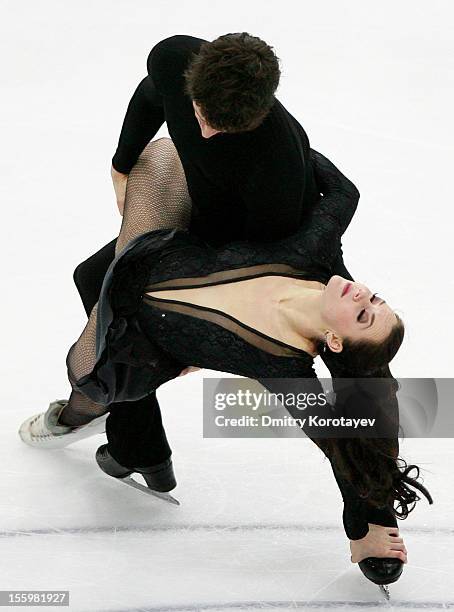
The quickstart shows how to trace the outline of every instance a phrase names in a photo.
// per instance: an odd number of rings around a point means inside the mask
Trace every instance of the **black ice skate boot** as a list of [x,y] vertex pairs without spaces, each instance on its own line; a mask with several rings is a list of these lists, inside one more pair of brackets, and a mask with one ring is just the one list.
[[403,571],[404,562],[399,559],[391,557],[387,558],[367,557],[358,563],[359,566],[363,574],[371,581],[379,586],[381,591],[383,592],[387,599],[389,599],[389,592],[387,585],[394,583],[399,579]]
[[[128,485],[160,498],[174,504],[179,505],[179,502],[172,496],[168,492],[176,487],[176,481],[173,469],[173,465],[170,457],[163,462],[151,466],[143,467],[127,467],[122,465],[115,460],[108,451],[107,444],[100,446],[96,452],[96,460],[102,471]],[[147,487],[131,478],[132,473],[140,473],[145,480]]]

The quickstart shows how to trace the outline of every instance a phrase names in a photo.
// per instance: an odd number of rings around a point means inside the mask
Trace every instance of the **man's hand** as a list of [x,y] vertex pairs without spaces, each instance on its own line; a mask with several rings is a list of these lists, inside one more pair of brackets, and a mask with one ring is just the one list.
[[187,368],[183,369],[179,375],[180,376],[182,376],[192,372],[194,372],[201,369],[201,368],[193,366],[188,366]]
[[111,174],[117,202],[117,205],[121,216],[123,216],[124,207],[126,191],[126,187],[128,178],[128,174],[124,174],[117,171],[112,164],[111,169]]

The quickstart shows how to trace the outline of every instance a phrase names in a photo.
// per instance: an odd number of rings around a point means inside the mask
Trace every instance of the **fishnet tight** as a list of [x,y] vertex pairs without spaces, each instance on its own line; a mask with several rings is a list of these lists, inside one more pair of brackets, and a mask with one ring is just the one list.
[[[129,242],[140,234],[156,229],[176,227],[184,228],[189,225],[191,205],[184,172],[177,152],[170,138],[162,138],[148,144],[129,174],[126,190],[125,204],[120,232],[116,244],[115,254],[118,255]],[[68,355],[68,364],[72,378],[76,380],[89,373],[94,367],[96,355],[96,329],[97,303],[92,310],[85,328],[77,341],[71,348]],[[79,392],[73,390],[67,404],[60,415],[59,423],[72,426],[79,426],[85,424],[109,411],[109,407],[95,403]]]

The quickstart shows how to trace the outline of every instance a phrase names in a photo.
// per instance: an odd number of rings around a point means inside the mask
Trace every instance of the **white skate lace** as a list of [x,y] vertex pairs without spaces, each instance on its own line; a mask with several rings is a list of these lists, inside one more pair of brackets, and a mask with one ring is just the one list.
[[42,413],[31,420],[30,425],[31,433],[30,431],[32,437],[37,440],[46,440],[52,438],[56,435],[46,428],[44,419],[45,413]]
[[30,432],[32,437],[37,440],[42,440],[42,441],[57,437],[69,432],[72,428],[67,428],[64,426],[57,426],[61,431],[54,431],[47,426],[45,417],[47,413],[41,413],[33,418],[30,422]]

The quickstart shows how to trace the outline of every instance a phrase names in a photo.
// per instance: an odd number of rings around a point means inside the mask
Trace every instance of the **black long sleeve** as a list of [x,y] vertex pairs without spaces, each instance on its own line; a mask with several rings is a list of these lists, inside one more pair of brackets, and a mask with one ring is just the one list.
[[162,97],[157,90],[150,74],[149,75],[140,82],[131,99],[125,116],[116,152],[112,160],[113,167],[119,172],[128,174],[137,161],[139,156],[147,144],[155,135],[164,122],[165,118]]
[[299,232],[304,235],[305,241],[310,240],[311,248],[317,256],[326,253],[332,253],[334,250],[326,247],[332,245],[337,249],[340,245],[341,238],[350,224],[357,209],[360,193],[354,184],[326,157],[315,150],[311,148],[311,159],[317,186],[323,195],[307,217]]
[[355,186],[330,160],[320,153],[311,149],[311,159],[318,188],[323,194],[305,217],[303,222],[295,233],[276,243],[280,248],[284,246],[290,249],[308,265],[316,269],[323,269],[331,275],[334,262],[339,256],[342,236],[351,222],[357,208],[360,195],[358,190]]
[[[339,470],[331,454],[331,448],[327,442],[327,438],[338,438],[340,429],[336,427],[327,426],[320,429],[317,425],[310,425],[310,417],[339,419],[360,418],[365,416],[364,403],[368,399],[356,397],[345,403],[339,400],[339,384],[344,385],[345,381],[333,378],[333,387],[337,396],[336,401],[331,404],[320,402],[313,406],[309,405],[302,410],[298,409],[290,398],[310,397],[323,397],[325,392],[314,370],[310,371],[306,368],[301,378],[280,379],[276,378],[258,379],[261,384],[269,391],[287,399],[288,404],[283,405],[294,419],[306,417],[307,421],[300,427],[304,432],[322,451],[329,460],[343,500],[342,520],[345,533],[350,540],[357,540],[366,536],[369,530],[368,523],[397,528],[397,519],[387,507],[379,508],[371,504],[360,496],[356,488]],[[396,457],[398,452],[398,410],[397,403],[390,400],[381,405],[368,405],[367,418],[376,418],[377,426],[376,433],[388,439]],[[349,385],[352,381],[347,381],[346,389],[349,390]]]
[[[342,518],[345,533],[349,539],[354,540],[364,537],[368,532],[369,508],[361,498],[351,483],[339,474],[331,457],[325,439],[315,427],[308,426],[309,420],[301,428],[304,432],[322,451],[329,460],[343,499],[343,511]],[[270,392],[276,394],[280,397],[302,397],[306,394],[313,394],[313,397],[322,397],[325,392],[314,371],[311,378],[306,370],[303,378],[279,379],[257,379]],[[313,416],[324,418],[338,416],[328,403],[325,407],[319,405],[312,407],[308,406],[302,411],[292,405],[289,399],[289,405],[284,406],[291,416],[296,419]],[[325,437],[330,428],[325,428],[324,433]]]

